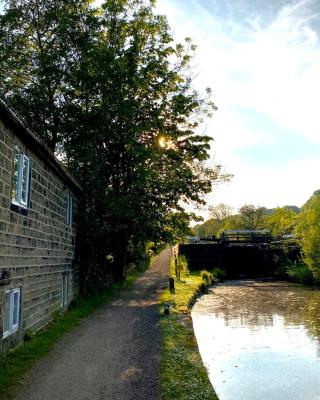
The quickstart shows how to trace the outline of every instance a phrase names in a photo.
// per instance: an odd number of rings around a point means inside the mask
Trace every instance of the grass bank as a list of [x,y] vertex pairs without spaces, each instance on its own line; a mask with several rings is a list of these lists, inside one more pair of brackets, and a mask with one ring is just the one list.
[[105,292],[89,298],[83,299],[77,299],[67,312],[59,316],[44,329],[32,336],[21,346],[11,351],[4,356],[0,354],[0,400],[6,400],[10,399],[10,388],[19,383],[24,375],[36,361],[48,354],[58,340],[66,333],[79,324],[81,320],[89,316],[98,307],[116,298],[124,289],[129,287],[142,272],[148,267],[151,262],[144,261],[139,267],[139,272],[133,272],[128,275],[125,281],[115,283]]
[[[175,280],[175,292],[171,293],[167,288],[161,298],[161,308],[164,303],[170,303],[170,315],[161,317],[162,347],[161,384],[161,392],[162,400],[218,400],[210,382],[207,373],[200,356],[196,340],[194,335],[190,318],[190,308],[197,297],[204,288],[206,284],[202,279],[199,272],[191,272],[189,276],[182,274],[180,281]],[[174,262],[172,258],[170,267],[171,271],[171,276],[174,276]]]

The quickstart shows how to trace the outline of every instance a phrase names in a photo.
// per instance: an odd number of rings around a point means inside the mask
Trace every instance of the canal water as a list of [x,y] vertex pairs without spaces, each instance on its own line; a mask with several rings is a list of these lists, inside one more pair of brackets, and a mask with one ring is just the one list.
[[210,379],[220,400],[320,400],[320,291],[285,282],[262,282],[246,280],[242,281],[228,281],[210,289],[209,294],[200,298],[194,306],[192,314],[194,329],[202,359],[208,370]]

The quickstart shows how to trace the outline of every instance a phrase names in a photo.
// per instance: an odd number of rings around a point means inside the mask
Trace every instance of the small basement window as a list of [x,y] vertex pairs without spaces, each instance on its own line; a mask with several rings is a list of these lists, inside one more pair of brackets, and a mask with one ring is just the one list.
[[15,146],[14,151],[13,165],[12,182],[12,194],[11,199],[13,204],[27,208],[28,204],[29,196],[29,191],[30,169],[30,162],[29,158],[20,150],[18,146]]
[[73,221],[73,215],[74,203],[73,196],[69,193],[68,192],[67,201],[67,216],[66,221],[67,225],[72,227]]
[[3,318],[3,324],[4,322],[3,331],[3,338],[4,338],[11,334],[15,332],[19,329],[20,319],[20,304],[21,290],[19,287],[14,289],[10,289],[5,291],[4,309]]

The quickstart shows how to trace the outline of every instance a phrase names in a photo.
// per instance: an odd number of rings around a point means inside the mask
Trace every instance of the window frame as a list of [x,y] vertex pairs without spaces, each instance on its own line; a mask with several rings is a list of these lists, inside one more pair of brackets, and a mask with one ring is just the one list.
[[[21,287],[18,288],[8,289],[4,291],[5,295],[6,302],[7,300],[7,295],[9,295],[8,298],[9,298],[9,302],[7,310],[8,314],[4,312],[2,316],[8,320],[8,329],[9,330],[3,331],[3,338],[5,338],[19,330],[20,322],[21,295]],[[16,292],[18,294],[16,308],[15,307],[15,296]],[[14,325],[14,316],[16,318],[16,322]],[[15,311],[15,316],[14,314]],[[4,319],[3,322],[4,324]]]
[[[14,189],[13,185],[14,183],[12,182],[11,199],[11,203],[22,208],[27,209],[29,204],[29,199],[30,177],[30,159],[25,153],[21,151],[20,147],[16,144],[15,148],[13,160],[13,165],[17,153],[18,155],[18,163],[17,180],[15,190],[15,198],[12,198],[13,190]],[[24,178],[24,167],[26,164],[26,173]],[[23,190],[24,184],[23,179],[25,180],[25,191]],[[12,171],[12,180],[13,182],[13,175],[14,171]],[[23,196],[23,192],[25,192],[25,199]]]

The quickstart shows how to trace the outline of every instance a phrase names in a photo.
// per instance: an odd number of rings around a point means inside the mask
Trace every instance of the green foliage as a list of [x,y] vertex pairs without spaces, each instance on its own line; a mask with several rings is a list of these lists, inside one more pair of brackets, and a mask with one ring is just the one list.
[[301,213],[300,212],[298,223],[295,229],[295,233],[300,240],[303,254],[303,258],[306,264],[313,274],[315,278],[320,279],[320,197],[317,195],[313,195],[304,206]]
[[194,236],[204,237],[208,237],[212,235],[218,235],[219,232],[221,228],[221,226],[220,222],[212,218],[201,224],[198,224],[193,227]]
[[218,238],[224,230],[237,230],[242,228],[241,220],[239,215],[231,215],[222,222],[215,219],[210,219],[206,221],[202,224],[196,225],[193,229],[196,236],[204,237],[214,235]]
[[193,213],[189,214],[185,212],[172,212],[168,211],[168,213],[164,217],[162,223],[163,224],[162,231],[161,239],[167,243],[173,245],[184,241],[185,236],[192,234],[190,226],[190,223],[192,219],[196,218]]
[[227,218],[224,223],[219,232],[220,235],[224,230],[235,230],[242,229],[243,227],[241,220],[241,218],[239,214],[235,215],[232,215]]
[[262,223],[263,217],[263,209],[250,204],[245,204],[245,205],[241,207],[239,211],[241,222],[241,228],[244,229],[253,230],[258,229],[262,229],[263,225]]
[[[209,207],[210,215],[211,213],[212,218],[201,226],[199,230],[200,231],[206,230],[205,235],[202,236],[217,235],[223,231],[225,225],[231,216],[232,211],[232,207],[229,206],[223,203],[221,203],[213,207]],[[203,235],[198,235],[201,236]]]
[[299,263],[293,263],[288,266],[287,265],[286,271],[287,275],[291,278],[296,282],[304,284],[310,284],[314,282],[313,274],[307,266],[307,265],[301,262]]
[[296,224],[298,220],[298,214],[294,211],[287,207],[283,207],[281,208],[279,207],[274,210],[272,214],[265,216],[264,221],[264,228],[270,230],[273,237],[276,238],[280,238],[284,235],[293,233]]
[[[217,208],[211,208],[211,210],[215,210],[215,218],[212,218],[206,221],[202,224],[197,225],[193,228],[196,235],[199,236],[209,236],[213,234],[219,236],[223,231],[228,230],[253,229],[265,229],[270,230],[273,237],[275,238],[279,238],[284,235],[293,233],[295,226],[297,223],[300,210],[297,206],[286,206],[273,209],[268,209],[264,207],[256,207],[252,205],[245,205],[241,207],[238,214],[230,215],[230,207],[222,204],[217,206]],[[217,218],[219,211],[221,214],[220,219]]]
[[208,286],[212,285],[218,281],[223,281],[225,278],[225,271],[217,267],[216,267],[210,272],[209,272],[206,270],[202,270],[200,273],[200,275],[202,279],[206,286]]
[[[181,323],[179,319],[190,319],[188,308],[192,306],[201,292],[201,287],[204,283],[198,273],[191,273],[187,279],[176,282],[175,289],[175,293],[171,293],[166,289],[161,298],[161,303],[169,303],[171,306],[171,313],[169,317],[162,318],[160,323],[162,336],[162,355],[160,381],[161,389],[161,398],[164,400],[217,400],[217,397],[208,378],[207,372],[202,362],[198,349],[197,343],[192,330],[192,322],[189,321],[190,326]],[[172,257],[171,266],[171,275],[174,275],[174,261]]]
[[225,278],[225,271],[217,267],[216,267],[212,270],[212,274],[215,279],[219,281],[223,281]]
[[62,144],[67,131],[69,102],[75,101],[73,82],[81,67],[81,54],[89,39],[90,33],[95,31],[93,12],[90,8],[88,0],[68,0],[62,1],[54,0],[42,2],[31,2],[27,0],[3,0],[4,12],[0,17],[0,93],[19,113],[26,120],[28,124],[45,142],[51,150],[57,150]]
[[197,344],[192,331],[173,319],[162,319],[161,324],[161,328],[163,340],[163,351],[161,371],[161,398],[164,400],[218,400],[209,381],[206,370],[202,363],[201,358],[198,352]]
[[207,168],[211,137],[195,133],[205,117],[209,117],[216,108],[211,99],[210,89],[202,96],[193,89],[190,64],[196,48],[189,39],[183,44],[174,44],[165,16],[154,15],[154,1],[136,0],[107,0],[100,9],[96,9],[89,0],[77,0],[34,2],[23,0],[6,0],[4,14],[0,16],[0,89],[7,102],[13,105],[31,128],[60,156],[85,189],[79,212],[80,234],[79,248],[82,252],[81,280],[83,293],[89,293],[97,284],[107,282],[111,274],[121,280],[125,274],[125,265],[144,250],[147,241],[176,243],[188,232],[188,223],[192,217],[183,211],[181,205],[189,202],[202,203],[202,196],[210,191],[214,181],[228,179],[221,172],[221,166]]
[[184,255],[180,255],[180,253],[177,258],[177,266],[180,272],[179,274],[180,276],[181,272],[183,273],[188,277],[190,272],[188,267],[188,263],[186,257]]
[[200,275],[206,286],[210,286],[211,285],[215,282],[215,278],[213,274],[212,274],[206,270],[202,270],[200,273]]
[[145,253],[149,256],[153,256],[151,255],[155,254],[156,250],[156,245],[155,243],[151,241],[147,241],[146,245],[145,246]]

